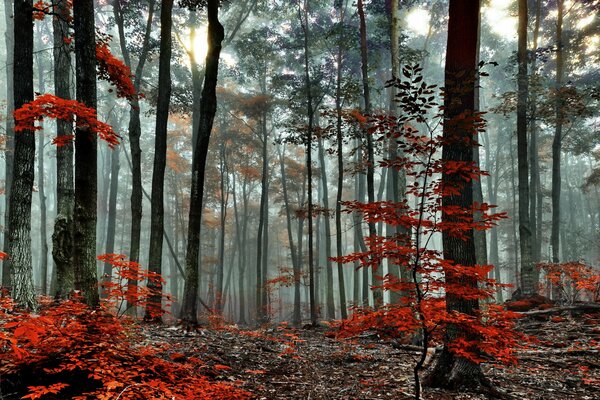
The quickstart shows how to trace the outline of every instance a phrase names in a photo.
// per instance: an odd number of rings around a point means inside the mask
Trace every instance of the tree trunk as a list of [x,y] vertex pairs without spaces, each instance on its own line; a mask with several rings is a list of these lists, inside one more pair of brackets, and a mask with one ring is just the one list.
[[[363,2],[362,0],[358,0],[357,4],[360,23],[360,36],[361,64],[363,91],[365,106],[364,110],[366,115],[371,115],[370,89],[368,79],[368,59],[367,46],[366,23]],[[374,174],[374,153],[372,137],[370,133],[365,132],[367,145],[367,193],[368,203],[375,203]],[[373,286],[381,286],[382,282],[380,278],[381,272],[378,270],[380,265],[374,265],[371,267],[372,282]],[[383,291],[379,288],[373,289],[374,307],[376,309],[383,305]],[[373,238],[377,235],[376,226],[374,222],[369,222],[369,236]]]
[[556,93],[555,108],[555,132],[552,147],[552,191],[551,195],[552,205],[552,217],[551,236],[552,262],[557,264],[560,260],[559,251],[560,207],[561,183],[561,156],[562,140],[563,108],[564,103],[561,94],[564,71],[563,51],[564,47],[562,31],[563,31],[564,0],[557,0],[557,7],[558,14],[557,18],[556,43],[557,47],[556,56],[556,74],[555,89]]
[[292,231],[291,212],[287,187],[284,158],[284,150],[280,149],[279,152],[280,166],[281,182],[283,194],[284,206],[286,213],[286,220],[288,236],[288,239],[290,246],[291,257],[293,270],[294,288],[294,298],[292,318],[292,322],[293,326],[298,327],[301,323],[300,294],[300,288],[299,284],[301,277],[301,273]]
[[[344,59],[343,56],[343,27],[346,10],[345,5],[340,12],[340,23],[341,27],[337,57],[336,86],[335,102],[336,112],[336,130],[337,152],[338,175],[335,211],[336,237],[336,249],[338,258],[342,257],[344,252],[342,246],[342,216],[341,212],[343,189],[344,174],[343,145],[343,136],[342,129],[343,125],[342,116],[342,71]],[[342,320],[347,319],[347,309],[344,274],[344,267],[343,263],[338,261],[337,266],[341,316]]]
[[322,195],[323,207],[325,212],[323,216],[324,228],[324,234],[325,256],[326,258],[325,263],[327,284],[326,291],[326,303],[327,319],[331,320],[335,320],[335,308],[333,290],[333,268],[331,260],[331,235],[329,200],[327,175],[322,138],[318,138],[318,154],[321,172],[322,190]]
[[[473,232],[475,244],[476,260],[477,264],[482,265],[488,265],[486,231],[474,229]],[[481,179],[475,179],[473,182],[473,199],[475,203],[480,204],[484,203],[482,185]],[[480,166],[480,158],[479,133],[475,132],[474,137],[474,141],[478,144],[473,147],[473,157],[474,165],[479,168]],[[475,89],[475,106],[474,110],[478,113],[481,109],[480,102],[480,80],[477,75]],[[478,18],[477,58],[476,60],[478,64],[480,59],[481,14],[479,11]],[[481,212],[474,212],[474,221],[478,222],[481,221]]]
[[190,197],[190,206],[186,255],[185,283],[181,313],[181,318],[185,325],[195,325],[197,321],[198,276],[201,220],[203,205],[203,199],[206,162],[210,137],[217,106],[216,90],[219,60],[224,32],[223,27],[218,19],[219,0],[207,0],[208,26],[208,46],[205,69],[205,78],[202,93],[202,99],[200,109],[200,120],[198,128],[198,138],[192,164],[192,179]]
[[[157,102],[154,159],[152,181],[151,210],[151,223],[148,266],[149,271],[162,275],[162,257],[164,222],[164,178],[166,165],[167,139],[168,134],[167,130],[171,90],[171,78],[170,73],[172,40],[171,33],[173,0],[162,1],[161,12],[161,29],[158,96]],[[145,313],[145,320],[160,321],[161,296],[157,295],[151,297]],[[159,292],[163,291],[160,281],[148,281],[148,287]]]
[[[135,96],[130,102],[130,107],[128,131],[131,155],[132,185],[131,200],[131,217],[130,252],[129,257],[131,261],[138,262],[140,249],[141,237],[142,205],[143,197],[141,167],[141,153],[140,140],[141,132],[140,107],[138,99]],[[138,92],[142,81],[144,67],[150,48],[150,39],[155,8],[155,0],[148,0],[148,15],[143,39],[142,48],[135,71],[134,86]],[[122,9],[122,0],[115,0],[113,4],[113,10],[118,29],[120,45],[125,64],[132,69],[132,64],[126,44],[125,30]],[[129,280],[128,284],[130,288],[134,288],[137,284],[137,280]],[[135,307],[131,307],[132,312],[135,316]]]
[[219,314],[222,314],[226,291],[223,286],[224,282],[225,254],[225,231],[227,216],[228,194],[229,192],[227,158],[226,151],[226,139],[221,137],[220,162],[220,227],[218,268],[217,273],[216,300],[217,305],[216,309]]
[[265,221],[266,206],[268,191],[267,187],[268,175],[267,133],[266,126],[263,120],[266,116],[261,113],[260,120],[261,131],[262,153],[261,191],[259,210],[259,219],[257,237],[256,272],[256,323],[259,325],[266,322],[266,310],[263,303],[263,292],[267,290],[263,285],[264,281],[263,272],[263,261]]
[[[21,131],[15,138],[14,161],[12,174],[13,178],[9,198],[8,252],[10,259],[10,285],[12,296],[18,305],[34,310],[37,306],[33,284],[32,271],[31,238],[31,207],[34,176],[35,140],[34,131]],[[18,109],[24,104],[33,100],[33,39],[32,0],[15,0],[14,5],[14,77],[14,110]]]
[[[117,200],[119,183],[120,163],[120,159],[119,155],[120,147],[111,150],[110,188],[109,192],[106,239],[106,244],[105,253],[110,254],[115,253],[116,220],[117,214]],[[112,275],[112,265],[105,263],[103,273],[105,282],[110,282]],[[116,122],[116,119],[112,119]]]
[[[5,32],[6,64],[5,63],[6,77],[6,97],[7,101],[6,110],[6,115],[9,116],[13,114],[14,110],[14,46],[13,1],[9,0],[4,0]],[[9,243],[7,228],[10,222],[9,215],[10,208],[9,203],[11,188],[14,159],[14,148],[15,144],[14,127],[14,118],[7,117],[5,120],[6,139],[4,155],[5,155],[5,172],[4,195],[5,199],[3,241],[2,248],[7,252]],[[6,258],[2,262],[2,287],[10,287],[10,260]]]
[[534,295],[536,291],[537,277],[532,257],[532,234],[529,213],[529,174],[527,132],[528,73],[527,46],[528,9],[527,0],[519,0],[518,5],[519,9],[518,46],[518,89],[517,112],[517,130],[518,164],[519,204],[519,229],[521,264],[521,287],[522,295],[526,297]]
[[[473,116],[475,105],[475,74],[477,49],[479,1],[450,0],[449,13],[447,53],[446,52],[444,116],[445,121],[443,134],[444,140],[442,159],[448,161],[473,162],[473,146],[464,138],[473,138],[473,126],[461,129],[452,124],[451,120],[466,114],[466,119]],[[480,365],[456,355],[449,350],[448,343],[459,337],[467,337],[473,339],[457,325],[449,325],[446,330],[445,345],[441,355],[429,379],[429,384],[436,387],[481,389],[489,385],[483,375]],[[442,235],[444,258],[467,268],[476,265],[475,252],[475,245],[472,231],[464,232],[465,238],[458,238],[444,231]],[[472,315],[476,313],[479,307],[477,300],[467,300],[448,289],[455,285],[477,288],[477,279],[459,276],[447,270],[444,278],[447,283],[446,304],[447,311],[451,313],[457,311],[461,313]],[[472,185],[465,181],[459,174],[442,173],[442,185],[460,186],[459,193],[451,196],[442,197],[442,207],[459,207],[464,210],[470,210],[473,203]],[[442,221],[453,222],[453,217],[442,210]]]
[[[48,295],[48,252],[47,229],[47,212],[44,173],[44,135],[40,132],[38,135],[38,189],[40,212],[40,258],[39,263],[41,294]],[[38,88],[41,93],[46,93],[43,64],[38,56]]]
[[307,212],[308,232],[308,256],[309,278],[309,291],[310,313],[311,323],[316,326],[318,318],[315,297],[315,281],[314,260],[313,237],[313,208],[312,185],[312,140],[314,125],[314,114],[309,61],[310,57],[309,52],[309,32],[308,25],[309,21],[308,10],[308,2],[304,0],[304,11],[298,10],[301,24],[304,35],[303,41],[304,47],[304,66],[305,82],[307,101],[306,103],[308,123],[306,135],[306,161],[308,189],[308,208]]
[[[531,171],[530,175],[529,200],[529,213],[532,241],[532,261],[535,263],[541,261],[541,236],[538,232],[542,225],[541,213],[538,214],[538,208],[541,212],[542,205],[538,195],[541,187],[537,135],[538,137],[536,116],[537,112],[537,95],[529,96],[530,117],[530,133],[529,160]],[[536,12],[536,17],[533,38],[533,46],[532,50],[534,53],[537,51],[539,36],[541,17],[541,0],[536,0],[535,4]],[[535,78],[537,65],[537,59],[534,55],[531,65],[531,70],[530,75]],[[539,278],[538,274],[536,270],[536,282]]]
[[[400,77],[399,28],[398,1],[391,2],[390,25],[390,51],[392,78]],[[395,168],[391,168],[389,172],[387,188],[387,199],[395,203],[405,200],[406,184],[406,173],[404,169],[399,170]],[[389,235],[403,235],[398,239],[403,240],[410,239],[411,231],[401,226],[386,225],[386,232]],[[388,272],[401,280],[406,273],[403,266],[392,264],[388,259]],[[397,139],[391,138],[388,145],[388,159],[395,160],[398,156],[398,148]],[[390,89],[389,111],[391,115],[396,115],[396,99],[397,89],[393,84]],[[390,291],[390,302],[397,305],[405,294],[399,291]]]

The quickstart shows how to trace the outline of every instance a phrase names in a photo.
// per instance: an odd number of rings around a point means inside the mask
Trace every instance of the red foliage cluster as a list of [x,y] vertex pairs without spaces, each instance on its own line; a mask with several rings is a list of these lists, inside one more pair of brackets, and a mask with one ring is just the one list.
[[[71,121],[75,120],[75,124],[77,128],[87,130],[92,133],[96,134],[112,148],[119,144],[119,135],[115,133],[111,126],[98,120],[96,110],[92,108],[87,107],[83,104],[75,100],[66,100],[50,94],[44,94],[39,96],[31,102],[25,104],[14,112],[15,124],[15,132],[30,130],[40,130],[43,128],[35,125],[36,121],[42,121],[45,117]],[[75,135],[63,135],[55,138],[54,143],[58,145],[63,145],[73,140]]]
[[[52,14],[54,6],[53,2],[49,2],[41,0],[34,2],[33,9],[33,20],[43,20],[46,15]],[[71,10],[72,6],[73,0],[67,0],[68,9]],[[72,22],[73,17],[70,13],[66,18],[68,23]]]
[[160,304],[156,304],[150,299],[155,298],[159,298],[166,301],[167,305],[171,300],[170,296],[164,293],[160,290],[155,289],[150,285],[139,285],[146,282],[164,285],[165,281],[161,275],[141,268],[139,263],[128,260],[125,255],[119,254],[104,254],[97,257],[100,261],[110,264],[113,269],[113,274],[114,278],[105,280],[101,285],[104,291],[109,309],[119,317],[125,314],[127,310],[134,307],[147,308],[150,312],[150,317],[161,317],[165,312]]
[[124,98],[130,101],[138,97],[132,79],[132,74],[129,67],[125,65],[122,61],[113,56],[107,42],[101,40],[97,42],[96,49],[96,53],[98,72],[99,78],[107,81],[115,86],[117,97]]
[[544,272],[546,279],[553,288],[557,291],[561,301],[571,304],[577,301],[585,300],[595,302],[600,302],[600,271],[582,262],[576,261],[571,262],[557,263],[541,263],[537,265],[538,269]]
[[17,310],[10,298],[2,298],[0,312],[0,360],[1,388],[4,393],[9,391],[30,399],[46,398],[50,399],[65,398],[78,400],[106,399],[246,399],[251,395],[226,383],[211,381],[198,373],[198,365],[193,363],[176,363],[154,348],[135,345],[138,334],[133,326],[118,318],[104,308],[91,309],[77,300],[70,300],[57,303],[49,300],[42,301],[38,315]]

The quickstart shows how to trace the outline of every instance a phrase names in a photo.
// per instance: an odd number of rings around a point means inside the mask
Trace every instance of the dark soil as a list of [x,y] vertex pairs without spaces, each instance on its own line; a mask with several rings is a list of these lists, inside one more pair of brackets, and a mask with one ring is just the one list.
[[[242,388],[254,393],[256,399],[412,399],[412,368],[417,352],[399,348],[373,334],[365,334],[351,341],[341,341],[328,337],[326,328],[292,330],[286,327],[255,331],[246,331],[235,328],[219,329],[200,329],[191,333],[175,328],[148,326],[146,330],[147,345],[170,344],[170,358],[183,363],[192,356],[203,360],[206,374],[216,379],[234,382]],[[600,313],[574,315],[572,311],[526,317],[518,323],[521,330],[537,338],[539,342],[530,345],[528,349],[518,352],[519,364],[513,367],[501,367],[489,364],[484,365],[484,372],[497,389],[510,399],[600,399]],[[451,392],[424,388],[424,399],[486,399],[485,395],[480,394]]]

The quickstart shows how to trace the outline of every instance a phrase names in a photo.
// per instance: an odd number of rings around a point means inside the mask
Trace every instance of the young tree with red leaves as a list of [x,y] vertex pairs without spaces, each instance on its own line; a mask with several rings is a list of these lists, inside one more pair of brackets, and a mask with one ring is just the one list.
[[[473,163],[473,140],[476,128],[475,101],[476,70],[477,60],[479,0],[450,0],[449,12],[448,33],[446,56],[443,141],[442,159],[446,162]],[[449,325],[446,331],[445,346],[434,370],[429,377],[429,385],[450,388],[467,388],[480,389],[489,386],[478,363],[457,354],[450,349],[449,343],[464,336],[468,340],[476,340],[472,333],[465,332],[459,325]],[[472,211],[466,217],[472,219],[473,191],[472,184],[460,172],[447,169],[443,174],[443,191],[459,187],[455,194],[442,197],[442,222],[457,222],[457,216],[448,211],[456,207]],[[479,299],[469,299],[454,292],[453,288],[462,286],[476,289],[479,283],[475,277],[445,269],[446,291],[446,308],[448,313],[457,312],[467,315],[476,315],[479,310]],[[451,260],[466,270],[476,265],[473,231],[466,232],[464,237],[457,237],[446,231],[442,235],[444,259]]]

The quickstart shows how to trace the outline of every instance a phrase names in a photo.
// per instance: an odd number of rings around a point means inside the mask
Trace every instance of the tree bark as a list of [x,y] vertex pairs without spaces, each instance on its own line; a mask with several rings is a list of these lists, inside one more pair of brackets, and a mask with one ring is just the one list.
[[[8,245],[8,252],[10,259],[10,288],[12,292],[12,296],[16,303],[24,308],[35,309],[37,305],[33,286],[31,244],[31,207],[34,176],[35,140],[34,131],[23,131],[15,135],[14,162],[12,174],[13,178],[10,193],[9,206]],[[15,0],[14,5],[14,73],[12,78],[14,82],[14,110],[18,109],[24,104],[33,100],[33,39],[32,0]]]
[[282,190],[283,194],[284,206],[286,213],[286,220],[288,236],[288,239],[290,246],[291,257],[293,270],[294,288],[294,297],[292,319],[293,326],[298,327],[301,323],[300,294],[300,288],[299,284],[301,277],[301,273],[295,245],[293,238],[292,225],[292,219],[288,193],[284,159],[284,151],[286,150],[279,149],[280,169]]
[[529,174],[527,132],[528,77],[527,44],[528,9],[527,0],[519,0],[518,5],[519,9],[518,46],[518,88],[517,111],[518,180],[519,196],[518,210],[519,214],[519,231],[521,262],[521,292],[523,296],[528,297],[534,295],[536,290],[536,275],[532,257],[532,234],[529,215]]
[[331,260],[331,234],[329,200],[327,175],[322,138],[318,138],[318,154],[321,172],[322,190],[322,197],[324,212],[323,218],[324,224],[324,241],[326,262],[325,262],[327,286],[326,289],[326,305],[327,317],[330,321],[335,319],[335,307],[333,291],[333,268]]
[[[346,9],[345,4],[340,13],[340,20],[339,22],[341,26],[337,58],[336,85],[335,101],[336,113],[336,130],[338,174],[335,213],[336,235],[336,249],[338,258],[343,257],[342,238],[342,218],[341,209],[342,203],[344,174],[343,145],[343,136],[342,129],[343,125],[342,116],[342,70],[344,61],[343,54],[344,49],[343,42],[343,32]],[[345,289],[344,270],[344,263],[337,261],[338,283],[340,302],[341,320],[347,319],[348,315]]]
[[[120,147],[111,150],[110,175],[110,182],[108,206],[105,253],[110,254],[115,252],[116,221],[117,213],[117,203],[119,183],[120,163],[120,156],[119,158]],[[112,265],[105,263],[103,273],[103,281],[110,282],[112,275]],[[115,123],[117,119],[112,118]]]
[[[532,239],[532,259],[533,263],[541,261],[541,232],[538,232],[542,225],[541,212],[542,205],[540,195],[539,197],[541,183],[540,178],[538,147],[538,137],[536,116],[537,112],[537,96],[534,95],[529,98],[530,116],[530,133],[529,160],[531,171],[530,175],[529,200],[529,214]],[[535,55],[537,51],[539,37],[541,17],[541,0],[536,0],[535,5],[535,10],[536,17],[533,38],[533,46],[532,51]],[[530,76],[536,77],[537,58],[534,54],[531,64]],[[536,272],[536,280],[539,279],[538,275]]]
[[[363,84],[364,110],[366,115],[371,115],[371,110],[370,89],[368,79],[368,56],[367,45],[366,24],[363,1],[358,0],[357,4],[360,23],[360,38],[361,60],[362,84]],[[372,137],[370,133],[365,131],[367,147],[367,197],[369,203],[375,203],[374,175],[374,153]],[[382,282],[380,277],[379,265],[375,265],[371,267],[372,282],[373,286],[381,286]],[[382,290],[373,288],[374,308],[377,309],[383,305],[383,294]],[[369,222],[369,236],[373,238],[377,235],[376,226],[374,222]]]
[[192,179],[190,197],[190,206],[186,255],[185,283],[181,313],[181,318],[184,324],[191,325],[197,324],[197,308],[196,303],[198,296],[198,260],[200,244],[200,233],[206,162],[210,137],[217,106],[216,90],[221,43],[224,37],[224,30],[218,18],[219,0],[207,0],[208,24],[208,49],[205,64],[205,78],[202,93],[202,99],[200,109],[200,120],[198,128],[198,138],[192,164]]
[[[132,189],[130,202],[131,206],[131,215],[130,252],[129,257],[131,261],[138,262],[140,249],[141,237],[141,226],[143,206],[143,195],[141,169],[141,153],[140,140],[141,132],[140,107],[138,99],[135,96],[130,102],[130,108],[128,128],[131,155]],[[148,0],[148,13],[141,52],[135,70],[134,87],[138,92],[141,85],[145,63],[147,59],[150,46],[150,39],[155,8],[155,0]],[[113,10],[118,29],[120,45],[125,64],[132,69],[131,60],[127,46],[122,9],[122,0],[115,0],[113,4]],[[137,280],[129,280],[128,284],[130,288],[134,288],[137,284]],[[131,307],[132,314],[135,314],[135,307]]]
[[[74,290],[73,240],[74,228],[73,224],[74,202],[74,148],[73,143],[69,141],[62,146],[58,146],[56,150],[57,176],[56,203],[57,211],[52,238],[53,247],[52,254],[56,267],[56,290],[55,297],[60,298],[66,298]],[[69,29],[68,18],[70,14],[70,10],[65,1],[55,3],[54,12],[58,15],[52,19],[54,48],[54,79],[55,95],[63,99],[71,99],[71,52],[68,46],[63,39],[69,36]],[[57,120],[57,137],[72,134],[74,124],[70,121]]]
[[[170,68],[171,62],[172,40],[171,33],[173,0],[164,0],[161,7],[161,35],[160,46],[159,81],[156,118],[155,137],[154,162],[152,180],[151,209],[151,224],[149,250],[149,271],[158,274],[162,274],[162,257],[164,222],[164,178],[166,165],[167,139],[168,134],[167,130],[171,90],[171,73]],[[145,320],[160,321],[161,296],[157,294],[151,297],[145,313]],[[159,280],[148,281],[148,287],[158,292],[162,292],[162,285]]]
[[[82,127],[77,127],[75,135],[75,191],[74,214],[74,238],[73,257],[75,277],[75,289],[82,291],[85,302],[90,306],[97,306],[99,301],[97,286],[96,259],[97,188],[97,139],[96,134]],[[76,94],[77,100],[89,108],[96,109],[97,104],[96,71],[96,54],[94,8],[94,0],[77,0],[73,5],[75,41],[76,76]]]
[[314,127],[314,114],[309,63],[309,30],[308,25],[309,21],[308,8],[308,1],[304,0],[304,6],[303,11],[298,9],[301,26],[303,31],[304,57],[304,69],[306,93],[307,101],[306,101],[308,125],[306,135],[306,159],[308,190],[308,208],[307,212],[308,232],[308,247],[309,291],[310,315],[312,325],[316,325],[318,317],[317,312],[315,294],[314,248],[313,247],[313,210],[312,177],[312,139]]
[[[443,131],[444,143],[441,159],[448,161],[472,162],[473,158],[472,144],[464,138],[472,139],[474,127],[460,128],[451,122],[462,115],[468,118],[473,117],[475,105],[475,75],[477,51],[479,0],[466,1],[460,0],[450,0],[445,74],[444,127]],[[459,337],[469,335],[456,325],[449,325],[446,329],[444,349],[434,369],[428,379],[428,384],[435,387],[481,389],[489,385],[483,375],[480,365],[456,355],[449,350],[448,343]],[[465,238],[458,238],[444,231],[442,235],[444,258],[467,268],[476,265],[474,240],[472,231],[464,232]],[[458,175],[444,172],[442,176],[442,186],[460,186],[459,194],[442,197],[442,207],[450,207],[457,206],[464,210],[470,210],[473,203],[473,186]],[[447,289],[446,298],[446,307],[448,312],[459,312],[472,315],[479,309],[478,300],[467,300]],[[464,278],[446,270],[445,280],[450,286],[459,285],[476,288],[478,283],[476,278]],[[442,221],[452,222],[454,218],[442,210]]]
[[[9,116],[13,114],[14,110],[14,32],[13,0],[4,0],[5,28],[6,26],[5,35],[6,61],[5,67],[6,75],[6,97],[7,101],[6,110],[6,115]],[[5,199],[4,206],[4,220],[3,241],[2,248],[8,252],[8,241],[9,212],[10,208],[9,203],[11,188],[14,159],[15,134],[14,133],[14,118],[7,117],[5,121],[6,137],[5,152],[5,172],[4,195]],[[2,262],[2,287],[10,287],[10,259],[6,258]]]
[[[47,228],[47,221],[46,190],[44,176],[45,176],[44,169],[45,162],[44,151],[44,135],[40,132],[38,136],[38,195],[40,210],[40,254],[39,265],[41,294],[48,295],[48,253]],[[46,93],[43,64],[38,57],[38,85],[40,93]]]
[[564,102],[561,95],[564,73],[564,64],[563,53],[564,47],[562,30],[563,32],[564,0],[557,0],[557,9],[558,13],[556,27],[556,70],[555,93],[556,97],[555,104],[555,132],[552,147],[552,189],[551,193],[552,209],[552,220],[550,245],[552,250],[552,263],[558,263],[560,259],[559,251],[560,211],[561,177],[561,160],[562,138],[563,112]]

